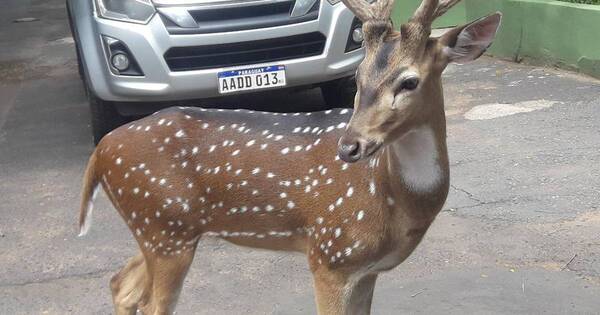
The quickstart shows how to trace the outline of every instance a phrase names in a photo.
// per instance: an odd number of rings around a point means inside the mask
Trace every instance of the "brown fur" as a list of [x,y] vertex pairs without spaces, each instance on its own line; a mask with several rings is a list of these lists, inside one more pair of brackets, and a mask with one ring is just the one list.
[[[400,263],[415,248],[445,200],[447,182],[432,194],[418,195],[408,192],[387,170],[389,154],[383,153],[370,161],[348,164],[336,159],[335,147],[343,128],[317,135],[289,134],[301,122],[289,116],[276,119],[290,126],[281,141],[269,140],[262,133],[266,125],[259,121],[257,125],[243,123],[251,132],[241,134],[230,127],[243,116],[263,114],[244,112],[223,112],[223,116],[239,116],[222,120],[218,117],[204,118],[203,112],[193,109],[172,109],[149,117],[118,129],[102,140],[97,149],[97,159],[93,167],[110,199],[129,226],[138,241],[146,263],[137,258],[114,277],[111,285],[117,309],[130,311],[135,300],[151,309],[167,306],[154,304],[154,288],[163,288],[168,279],[157,279],[155,275],[163,273],[167,265],[154,265],[157,260],[165,260],[177,265],[178,270],[187,270],[199,238],[206,232],[239,245],[277,250],[291,250],[306,253],[319,290],[318,279],[330,277],[346,285],[363,283],[361,279],[394,266],[383,266],[381,270],[371,268],[371,264],[391,254],[395,254],[394,264]],[[303,143],[303,153],[292,152],[282,156],[281,149]],[[330,123],[336,126],[349,118],[336,110]],[[227,131],[200,128],[204,122],[216,127],[227,126]],[[235,139],[236,145],[223,147],[223,139]],[[318,139],[319,143],[307,153],[305,145]],[[388,196],[397,197],[395,206],[387,205]],[[158,122],[163,119],[173,125],[157,128]],[[185,130],[186,138],[173,137],[179,130]],[[348,314],[350,306],[343,304],[337,309]],[[370,193],[370,181],[377,184],[375,194]],[[339,298],[330,295],[330,283],[323,293],[332,298]],[[260,139],[248,149],[245,144],[254,139]],[[259,150],[262,143],[269,143],[268,150]],[[177,201],[178,196],[185,201],[189,210]],[[199,146],[199,154],[191,155],[194,146]],[[220,145],[208,154],[212,142]],[[257,233],[252,236],[240,237],[243,232]],[[261,167],[259,174],[251,174],[255,167]],[[149,132],[142,131],[146,126],[153,126]],[[287,204],[291,199],[295,203],[292,209]],[[185,148],[187,153],[174,159]],[[195,169],[198,164],[203,165],[199,173]],[[262,208],[257,212],[251,211],[254,206]],[[255,188],[259,189],[259,195],[252,195]],[[169,145],[164,144],[164,138],[170,138]],[[234,187],[228,191],[228,183],[234,183]],[[238,208],[235,214],[230,214],[231,208]],[[162,178],[166,179],[164,186],[159,184]],[[329,211],[330,205],[335,205],[335,211]],[[274,210],[265,210],[270,203]],[[167,198],[173,202],[165,207]],[[352,279],[351,275],[360,275],[358,279]],[[273,232],[290,234],[269,235]],[[240,147],[242,152],[232,156]],[[264,163],[270,159],[278,163]],[[177,283],[168,285],[178,289]],[[217,142],[214,133],[220,133]],[[342,196],[341,206],[336,204]],[[244,171],[236,175],[238,168]],[[353,192],[348,198],[350,186]],[[335,228],[341,228],[338,236]],[[324,243],[327,254],[321,248]],[[322,311],[327,315],[334,311]],[[175,300],[176,294],[167,301]]]
[[[415,20],[402,27],[402,34],[393,31],[385,16],[389,17],[390,3],[378,3],[371,17],[384,18],[385,22],[365,21],[367,55],[357,74],[358,91],[354,113],[344,109],[317,113],[282,114],[185,108],[169,109],[117,129],[103,139],[92,156],[85,174],[80,223],[83,228],[89,219],[89,201],[95,186],[100,184],[133,233],[141,250],[111,281],[116,314],[134,314],[138,308],[145,314],[169,314],[173,312],[183,281],[192,261],[199,239],[204,236],[219,237],[235,244],[253,247],[306,253],[313,276],[319,314],[369,314],[377,275],[398,265],[414,251],[445,202],[449,185],[449,173],[441,74],[448,61],[441,50],[452,38],[429,39],[429,24]],[[339,138],[378,142],[380,148],[354,164],[345,163],[338,158],[337,145]],[[410,169],[409,159],[394,149],[396,144],[411,154],[429,154],[436,172],[426,169]],[[420,76],[420,85],[415,91],[396,96],[398,80],[411,71]],[[427,126],[424,143],[416,143],[408,137],[421,126]],[[432,173],[431,183],[420,184],[415,172]],[[354,9],[364,15],[364,8]]]

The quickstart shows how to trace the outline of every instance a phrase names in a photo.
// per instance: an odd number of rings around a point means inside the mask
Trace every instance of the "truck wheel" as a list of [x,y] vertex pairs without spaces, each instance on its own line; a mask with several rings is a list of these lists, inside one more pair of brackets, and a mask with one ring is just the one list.
[[354,101],[357,89],[356,84],[354,77],[349,77],[327,82],[321,85],[321,92],[327,106],[333,108],[352,108],[354,104]]
[[75,43],[75,45],[77,61],[78,70],[79,76],[83,83],[84,81],[85,83],[85,76],[83,68],[83,65],[79,49],[79,45],[76,40]]
[[80,53],[80,49],[78,41],[78,37],[75,31],[71,14],[70,5],[68,1],[66,1],[66,7],[68,16],[68,20],[72,36],[73,37],[76,54],[78,68],[78,72],[81,80],[85,83],[85,75],[84,73],[82,61]]
[[118,113],[114,102],[105,101],[97,97],[89,88],[87,92],[91,115],[91,125],[94,144],[97,145],[104,136],[111,131],[123,124],[125,121],[124,117]]

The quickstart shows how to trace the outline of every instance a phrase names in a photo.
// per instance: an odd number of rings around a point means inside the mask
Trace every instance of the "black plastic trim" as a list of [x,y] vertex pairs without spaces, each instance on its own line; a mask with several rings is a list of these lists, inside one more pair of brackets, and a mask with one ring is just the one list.
[[167,17],[160,15],[169,33],[174,35],[201,34],[240,31],[295,24],[305,22],[312,21],[318,19],[321,0],[317,0],[305,16],[291,17],[290,15],[295,1],[230,8],[192,10],[189,12],[198,24],[198,28],[182,28],[170,21]]
[[353,30],[358,27],[362,27],[362,23],[359,19],[355,17],[351,25],[347,41],[347,44],[345,50],[346,53],[349,52],[356,50],[362,47],[362,42],[360,43],[355,43],[353,39],[352,38]]
[[182,71],[197,70],[244,65],[271,62],[301,58],[319,55],[323,53],[326,41],[326,37],[319,32],[310,33],[269,39],[225,44],[185,47],[173,47],[166,52],[164,57],[171,71]]
[[[107,61],[111,70],[117,75],[130,76],[144,76],[144,74],[135,58],[127,46],[119,40],[109,45],[105,40],[105,44],[108,48],[107,55]],[[118,53],[124,53],[130,59],[130,65],[127,70],[121,71],[117,69],[112,66],[112,57]]]

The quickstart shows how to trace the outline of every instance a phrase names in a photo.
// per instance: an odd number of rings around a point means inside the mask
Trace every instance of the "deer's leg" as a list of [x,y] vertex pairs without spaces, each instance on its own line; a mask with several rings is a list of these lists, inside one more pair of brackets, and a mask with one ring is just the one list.
[[192,250],[184,251],[176,255],[157,255],[153,254],[148,257],[148,262],[149,270],[152,275],[152,281],[148,303],[140,307],[144,315],[161,315],[172,314],[178,299],[183,283],[194,257],[196,245],[193,245]]
[[148,272],[144,256],[141,254],[130,259],[126,265],[116,274],[111,278],[110,285],[112,293],[115,310],[116,315],[131,315],[136,313],[139,303],[148,291],[151,280],[151,276]]
[[349,314],[370,314],[371,310],[373,295],[377,278],[377,274],[370,274],[365,276],[356,283],[353,288],[350,300],[350,310]]
[[327,271],[314,272],[314,278],[316,302],[319,315],[365,315],[370,313],[372,298],[376,281],[377,275],[367,275],[360,278],[348,275]]

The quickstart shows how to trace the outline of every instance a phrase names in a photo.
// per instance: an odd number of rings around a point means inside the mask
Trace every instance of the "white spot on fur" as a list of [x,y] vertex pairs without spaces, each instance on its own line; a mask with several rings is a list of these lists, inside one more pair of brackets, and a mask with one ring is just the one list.
[[341,236],[342,232],[341,227],[340,229],[339,227],[335,229],[334,232],[335,238],[339,238]]
[[352,196],[354,191],[353,187],[349,187],[347,192],[346,195],[347,197],[351,197]]
[[364,217],[365,212],[362,210],[358,212],[357,217],[357,221],[361,221]]
[[369,184],[369,191],[371,195],[375,195],[376,191],[376,187],[374,182],[372,180]]

